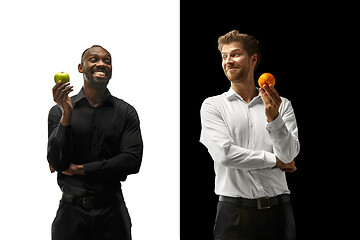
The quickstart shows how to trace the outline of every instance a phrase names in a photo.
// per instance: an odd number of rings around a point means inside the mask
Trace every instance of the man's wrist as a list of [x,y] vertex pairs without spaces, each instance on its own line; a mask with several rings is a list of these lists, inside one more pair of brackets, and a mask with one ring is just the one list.
[[68,169],[68,170],[61,172],[64,174],[69,176],[78,175],[85,175],[84,169],[83,165],[79,165],[71,163],[70,164],[70,165]]
[[85,175],[84,169],[83,165],[77,165],[77,171],[76,169],[77,174],[81,175]]
[[267,122],[269,123],[273,121],[278,117],[279,113],[279,112],[274,116],[276,117],[267,117]]
[[71,115],[73,114],[65,112],[64,112],[60,121],[63,126],[69,126],[71,123]]
[[276,156],[276,162],[275,166],[279,167],[279,160]]
[[276,156],[276,165],[274,165],[280,168],[282,168],[284,165],[283,161],[282,163]]

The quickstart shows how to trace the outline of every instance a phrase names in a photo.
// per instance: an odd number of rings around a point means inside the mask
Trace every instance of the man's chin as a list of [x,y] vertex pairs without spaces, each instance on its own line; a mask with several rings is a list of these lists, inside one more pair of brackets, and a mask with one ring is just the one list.
[[241,82],[241,78],[240,78],[236,76],[231,76],[227,75],[228,80],[231,82],[238,83],[236,82]]
[[90,85],[96,88],[103,88],[107,86],[109,82],[110,79],[106,78],[100,78],[94,77],[96,78],[93,78],[89,81]]
[[244,81],[246,78],[245,73],[241,73],[243,74],[226,74],[226,76],[230,82],[237,83]]
[[93,76],[92,78],[94,82],[101,82],[99,83],[104,82],[109,82],[109,79],[111,78],[105,77],[101,77]]

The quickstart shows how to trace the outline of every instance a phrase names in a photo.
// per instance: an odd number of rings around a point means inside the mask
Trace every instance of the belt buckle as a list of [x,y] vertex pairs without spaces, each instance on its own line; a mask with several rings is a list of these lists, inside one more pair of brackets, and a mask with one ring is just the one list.
[[261,197],[263,198],[258,198],[257,200],[257,204],[258,210],[265,209],[269,209],[270,207],[270,198],[268,197]]
[[84,197],[82,200],[82,205],[86,208],[95,208],[96,206],[95,197]]

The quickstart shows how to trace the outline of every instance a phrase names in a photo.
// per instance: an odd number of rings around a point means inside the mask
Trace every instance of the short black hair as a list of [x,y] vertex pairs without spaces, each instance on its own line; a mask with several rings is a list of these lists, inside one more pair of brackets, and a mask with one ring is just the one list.
[[83,58],[86,52],[90,49],[94,47],[99,47],[107,51],[105,48],[100,45],[94,45],[90,47],[83,51],[85,52],[82,53],[81,60],[81,64],[83,64]]

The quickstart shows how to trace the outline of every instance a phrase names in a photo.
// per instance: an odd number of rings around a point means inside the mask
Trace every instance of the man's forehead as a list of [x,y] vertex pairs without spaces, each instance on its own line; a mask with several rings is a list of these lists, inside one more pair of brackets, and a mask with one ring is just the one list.
[[241,42],[233,42],[225,44],[222,46],[222,50],[221,52],[222,54],[226,54],[234,51],[242,51],[244,50],[243,45]]
[[108,51],[101,47],[93,47],[87,50],[89,51],[86,51],[85,56],[98,55],[109,55],[107,56],[111,57],[111,55]]

